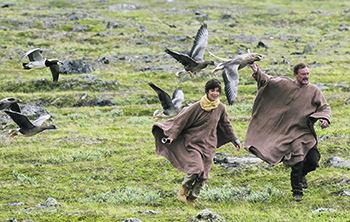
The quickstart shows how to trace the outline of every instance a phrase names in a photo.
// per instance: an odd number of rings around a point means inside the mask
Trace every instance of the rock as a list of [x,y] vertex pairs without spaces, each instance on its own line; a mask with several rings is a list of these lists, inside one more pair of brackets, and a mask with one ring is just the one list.
[[63,206],[59,203],[58,202],[57,200],[51,197],[49,197],[46,201],[46,202],[41,204],[41,206],[51,207],[52,206],[56,206],[60,207]]
[[340,24],[339,31],[350,31],[350,27],[345,25],[346,24]]
[[333,212],[339,212],[337,210],[330,208],[319,208],[317,209],[312,211],[312,213],[318,213]]
[[203,14],[196,16],[195,19],[208,19],[209,18],[207,14]]
[[346,105],[350,104],[350,97],[345,101],[344,105]]
[[198,218],[201,222],[203,219],[211,222],[225,222],[225,220],[218,214],[207,209],[205,209],[203,210],[196,215],[194,219],[197,220]]
[[242,157],[244,158],[238,157],[232,157],[232,158],[230,157],[224,158],[224,162],[227,163],[245,164],[252,164],[261,163],[264,161],[262,160],[261,159],[254,156],[252,157]]
[[309,45],[305,45],[304,47],[303,54],[307,53],[311,53],[312,51],[312,47]]
[[22,206],[26,205],[22,202],[18,202],[20,203],[11,203],[7,205],[9,206]]
[[330,164],[331,167],[345,167],[350,168],[350,160],[345,159],[338,157],[332,157],[328,159],[324,164]]
[[140,219],[136,218],[129,218],[123,221],[124,222],[142,222]]
[[258,48],[261,47],[268,49],[268,47],[264,42],[260,41],[259,41],[257,46]]
[[322,83],[316,83],[313,85],[315,85],[321,90],[327,89],[329,88]]
[[135,10],[138,8],[134,5],[126,4],[118,4],[116,5],[112,5],[108,7],[108,10],[112,11],[116,11],[131,10]]
[[221,16],[221,19],[232,19],[232,16],[228,14],[225,14]]
[[154,215],[158,213],[152,210],[147,210],[145,211],[137,211],[138,213],[143,215],[150,214]]
[[97,106],[103,107],[104,106],[113,106],[116,104],[112,101],[107,99],[100,98],[90,99],[82,98],[73,105],[73,107],[77,107],[90,106],[90,107]]
[[79,20],[79,17],[75,15],[70,15],[69,18],[69,20]]
[[284,64],[292,65],[292,64],[288,58],[284,58],[283,61]]
[[325,13],[321,10],[312,10],[311,13],[316,14],[320,14]]
[[77,74],[93,72],[94,70],[92,66],[85,61],[83,60],[65,60],[63,64],[60,69],[60,74],[70,74],[77,73]]
[[195,15],[200,15],[201,13],[202,12],[196,9],[191,10],[193,11]]

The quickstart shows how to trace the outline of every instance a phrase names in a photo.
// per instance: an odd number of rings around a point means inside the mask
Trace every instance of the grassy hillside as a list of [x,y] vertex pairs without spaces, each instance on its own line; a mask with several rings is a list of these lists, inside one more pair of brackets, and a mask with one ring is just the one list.
[[[7,221],[13,217],[20,221],[122,221],[128,218],[138,218],[143,221],[188,221],[205,208],[217,213],[227,221],[349,221],[350,198],[339,194],[350,189],[349,168],[333,168],[323,163],[330,157],[340,157],[350,159],[350,130],[349,105],[343,104],[350,95],[350,7],[347,0],[329,1],[319,0],[303,1],[276,0],[252,1],[207,1],[137,0],[133,1],[99,0],[66,0],[54,1],[14,0],[0,4],[0,26],[0,99],[8,97],[20,98],[24,103],[35,106],[42,106],[53,115],[52,122],[60,128],[55,131],[47,131],[30,138],[19,136],[12,138],[7,134],[8,128],[17,128],[14,123],[1,131],[0,138],[0,221]],[[203,95],[204,83],[212,77],[210,73],[211,67],[192,78],[188,74],[176,78],[175,73],[181,70],[181,65],[164,53],[165,46],[177,51],[190,50],[195,35],[202,22],[206,22],[209,30],[208,50],[221,58],[230,58],[247,49],[265,55],[265,59],[257,64],[267,73],[276,76],[292,76],[291,66],[303,60],[310,65],[310,82],[325,86],[321,89],[332,109],[332,125],[323,131],[317,123],[316,132],[324,138],[318,142],[322,156],[320,168],[308,176],[310,188],[306,191],[302,202],[296,203],[292,198],[289,178],[290,170],[281,165],[269,167],[266,163],[237,168],[226,168],[218,164],[213,164],[209,180],[196,207],[184,206],[175,199],[184,174],[178,171],[164,158],[156,157],[153,137],[151,133],[153,110],[161,108],[155,92],[146,84],[151,81],[170,93],[177,87],[182,87],[187,102],[198,101]],[[58,58],[63,61],[83,59],[94,67],[92,74],[98,81],[84,80],[80,74],[61,74],[58,82],[53,84],[50,69],[36,70],[23,70],[18,60],[24,52],[33,48],[42,48],[45,58]],[[249,121],[252,106],[257,89],[249,68],[240,71],[240,84],[235,105],[227,107],[230,119],[239,138],[243,141]],[[101,98],[113,101],[115,106],[74,106],[83,96],[90,100]],[[217,150],[235,157],[248,155],[247,151],[236,152],[232,144],[228,144]],[[61,206],[44,206],[49,197],[57,200]],[[243,195],[236,198],[226,197],[232,189]],[[330,208],[335,210],[322,213],[312,212],[320,208]],[[99,61],[104,57],[109,59],[108,65]],[[227,105],[227,101],[223,93],[220,100]],[[267,47],[257,47],[260,40]],[[216,59],[206,53],[205,58]]]

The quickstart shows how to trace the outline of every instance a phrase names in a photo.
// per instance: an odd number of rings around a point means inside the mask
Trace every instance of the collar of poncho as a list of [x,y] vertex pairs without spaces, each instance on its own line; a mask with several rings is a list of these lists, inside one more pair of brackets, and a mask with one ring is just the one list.
[[217,108],[220,103],[220,102],[219,98],[213,101],[209,100],[207,96],[208,95],[204,95],[201,99],[200,102],[201,108],[204,110],[209,112],[210,111],[216,108]]

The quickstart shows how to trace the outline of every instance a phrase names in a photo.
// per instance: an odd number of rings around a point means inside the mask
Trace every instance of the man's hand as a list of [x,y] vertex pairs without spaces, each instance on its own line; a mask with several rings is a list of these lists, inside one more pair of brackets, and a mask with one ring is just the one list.
[[241,150],[241,144],[237,144],[236,147],[238,152],[239,151]]
[[328,121],[323,119],[319,119],[319,120],[321,123],[321,128],[323,129],[328,127],[329,125]]

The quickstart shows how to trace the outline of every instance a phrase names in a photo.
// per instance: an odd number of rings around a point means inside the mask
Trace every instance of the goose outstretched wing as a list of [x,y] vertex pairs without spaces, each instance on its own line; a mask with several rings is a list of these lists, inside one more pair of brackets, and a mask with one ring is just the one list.
[[157,93],[158,97],[159,100],[163,108],[163,110],[174,109],[174,104],[172,102],[170,95],[160,88],[152,83],[149,83],[150,87]]
[[28,56],[28,57],[31,62],[36,61],[40,61],[44,59],[42,55],[41,54],[41,49],[39,48],[34,48],[36,49],[32,49],[24,53],[21,57],[19,61],[20,62],[24,57]]
[[192,58],[196,61],[203,61],[203,59],[204,53],[208,43],[208,35],[207,24],[205,23],[203,23],[200,28],[197,32],[194,42],[189,55]]

